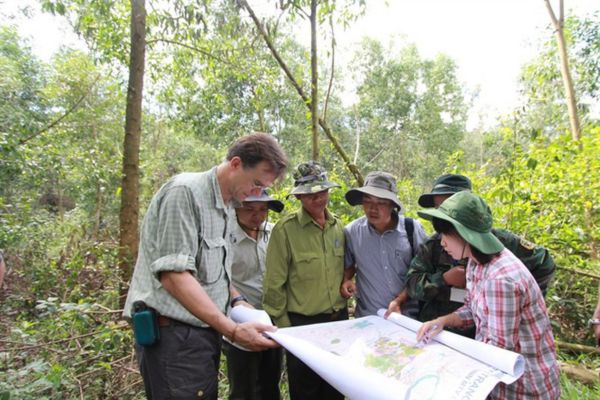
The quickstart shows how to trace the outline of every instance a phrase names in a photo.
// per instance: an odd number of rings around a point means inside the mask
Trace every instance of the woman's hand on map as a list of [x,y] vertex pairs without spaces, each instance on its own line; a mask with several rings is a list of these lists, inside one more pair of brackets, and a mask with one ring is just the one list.
[[426,344],[430,342],[432,338],[439,334],[443,329],[445,325],[444,322],[445,322],[443,316],[430,321],[423,323],[418,332],[416,339],[418,343]]

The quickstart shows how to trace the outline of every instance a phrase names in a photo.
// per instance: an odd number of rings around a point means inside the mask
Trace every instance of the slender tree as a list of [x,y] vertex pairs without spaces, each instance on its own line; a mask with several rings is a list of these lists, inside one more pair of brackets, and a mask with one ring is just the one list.
[[128,281],[131,275],[133,263],[137,256],[138,240],[139,196],[139,157],[142,115],[142,102],[145,56],[145,41],[146,13],[144,0],[131,0],[131,39],[129,73],[129,78],[126,107],[122,181],[120,216],[119,261],[119,267],[124,281]]
[[569,115],[572,136],[573,140],[580,142],[581,136],[581,131],[577,108],[577,102],[573,82],[570,71],[564,31],[564,0],[559,0],[559,14],[558,19],[549,1],[550,0],[544,0],[555,30],[561,63],[561,71]]
[[311,104],[311,120],[312,142],[312,160],[319,160],[319,146],[318,123],[319,114],[318,99],[318,69],[317,46],[317,26],[318,22],[317,17],[317,0],[311,0],[311,12],[309,18],[310,18],[311,32]]
[[[247,11],[254,23],[260,36],[262,37],[273,56],[298,94],[306,105],[311,109],[311,100],[302,87],[276,48],[271,38],[251,7],[246,0],[237,0],[239,6]],[[326,120],[317,116],[318,122],[323,131],[331,142],[337,152],[343,160],[346,166],[356,179],[358,185],[362,186],[363,182],[363,178],[357,166],[353,164],[350,158],[341,145]]]

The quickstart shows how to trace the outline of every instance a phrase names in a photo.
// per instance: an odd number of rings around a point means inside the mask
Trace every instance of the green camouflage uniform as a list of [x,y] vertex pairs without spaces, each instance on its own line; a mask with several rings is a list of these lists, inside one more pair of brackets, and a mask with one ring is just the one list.
[[[456,262],[442,248],[439,234],[435,233],[420,246],[418,253],[412,260],[408,273],[407,287],[409,296],[416,299],[420,302],[418,319],[423,322],[431,320],[437,317],[451,313],[460,307],[462,303],[450,301],[450,287],[443,282],[443,274],[453,267],[459,265],[466,266],[467,258]],[[492,229],[492,233],[512,252],[521,260],[530,271],[545,295],[556,268],[553,258],[544,247],[535,245],[505,230],[499,229]],[[458,332],[468,336],[470,335],[464,332]]]

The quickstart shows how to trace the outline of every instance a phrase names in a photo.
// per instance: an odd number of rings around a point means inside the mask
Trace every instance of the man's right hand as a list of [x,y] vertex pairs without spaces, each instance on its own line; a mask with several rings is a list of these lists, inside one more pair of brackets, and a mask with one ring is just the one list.
[[355,284],[353,280],[346,280],[344,281],[343,281],[340,287],[340,292],[341,296],[347,299],[353,296],[356,290],[356,288]]
[[244,323],[237,324],[230,339],[235,343],[251,351],[261,351],[266,349],[279,347],[279,344],[273,340],[265,336],[263,333],[267,331],[275,331],[277,327],[257,322],[246,322]]
[[452,268],[443,274],[443,280],[447,285],[459,288],[465,288],[466,284],[466,274],[464,266],[457,266]]
[[384,315],[384,318],[387,319],[392,312],[401,313],[402,307],[409,299],[408,293],[406,288],[404,289],[403,289],[401,293],[393,299],[392,300],[389,304],[387,309]]

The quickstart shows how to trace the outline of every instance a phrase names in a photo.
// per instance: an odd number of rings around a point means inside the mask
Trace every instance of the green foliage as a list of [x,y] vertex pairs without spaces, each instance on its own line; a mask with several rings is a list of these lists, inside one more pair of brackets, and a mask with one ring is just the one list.
[[548,296],[548,308],[556,324],[555,334],[563,340],[592,343],[592,339],[586,323],[597,301],[596,283],[592,278],[572,273],[573,269],[590,272],[600,276],[599,250],[600,236],[600,209],[596,201],[600,196],[600,185],[595,171],[600,170],[600,126],[584,130],[581,151],[567,134],[552,140],[540,136],[526,148],[517,142],[511,130],[506,130],[504,154],[479,168],[462,165],[460,155],[451,162],[458,172],[467,174],[473,181],[474,190],[485,198],[493,212],[495,226],[505,228],[549,249],[559,266],[553,287]]
[[0,194],[7,195],[9,191],[5,188],[14,175],[20,173],[27,161],[25,156],[19,148],[21,142],[33,135],[46,123],[46,105],[40,93],[44,85],[46,77],[42,66],[33,55],[26,41],[21,39],[14,28],[5,26],[0,28],[0,73],[2,77],[0,85]]
[[[129,2],[122,0],[44,0],[40,3],[50,12],[66,16],[91,47],[92,54],[64,49],[48,65],[39,61],[12,27],[0,27],[0,228],[0,248],[5,249],[9,269],[6,285],[0,293],[0,398],[143,398],[143,391],[132,351],[131,331],[120,320],[116,258],[126,74],[117,67],[125,65],[129,38]],[[582,150],[565,134],[567,122],[552,37],[523,73],[526,105],[499,122],[499,128],[474,137],[465,131],[466,106],[453,61],[444,56],[426,60],[411,45],[393,55],[376,42],[365,42],[351,66],[358,86],[359,104],[349,110],[335,93],[329,100],[328,120],[350,155],[358,146],[357,161],[364,175],[376,169],[397,174],[399,195],[408,216],[416,217],[417,198],[441,172],[463,172],[473,179],[476,190],[488,200],[494,212],[496,226],[505,227],[549,248],[560,266],[547,300],[557,338],[589,344],[593,341],[585,323],[597,299],[596,280],[571,272],[576,269],[599,275],[599,212],[600,128],[588,112],[598,98],[598,17],[567,21],[576,86],[582,97],[583,133]],[[148,14],[148,61],[141,155],[140,205],[146,207],[152,194],[171,176],[179,172],[205,170],[222,161],[227,144],[240,135],[256,129],[273,133],[289,154],[292,168],[310,155],[309,115],[252,26],[232,1],[176,0],[163,7],[154,3]],[[277,6],[292,5],[284,21],[266,20],[271,37],[303,88],[308,90],[307,50],[293,38],[295,20],[308,2],[278,2]],[[356,185],[327,139],[321,137],[321,161],[340,188],[331,190],[329,208],[346,223],[362,215],[362,208],[348,206],[343,194]],[[328,39],[326,21],[332,17],[336,26],[351,21],[364,10],[364,1],[332,2],[320,2],[321,35]],[[599,389],[582,386],[562,376],[563,398],[596,398]],[[292,186],[290,175],[271,192],[286,203],[286,213],[299,208],[299,201],[286,197]],[[561,359],[598,369],[597,358],[560,354]],[[221,368],[221,394],[228,388]],[[281,216],[271,213],[273,223]]]
[[357,116],[350,124],[356,132],[360,132],[359,165],[366,170],[385,170],[404,178],[416,179],[421,184],[432,181],[443,169],[446,157],[456,150],[465,130],[466,118],[466,108],[463,92],[456,76],[456,64],[442,54],[433,60],[423,60],[414,46],[406,46],[397,54],[392,54],[379,43],[373,40],[364,40],[362,47],[356,55],[353,64],[357,82],[359,101],[354,112],[348,114]]
[[126,0],[104,0],[100,1],[90,0],[40,0],[42,10],[55,14],[64,16],[68,19],[74,30],[84,38],[95,55],[103,62],[109,64],[117,62],[127,66],[130,37],[129,31],[130,9],[130,2]]
[[600,393],[600,383],[596,383],[593,387],[590,387],[569,379],[565,374],[561,374],[560,378],[561,392],[561,399],[566,400],[571,400],[592,399],[597,398]]

